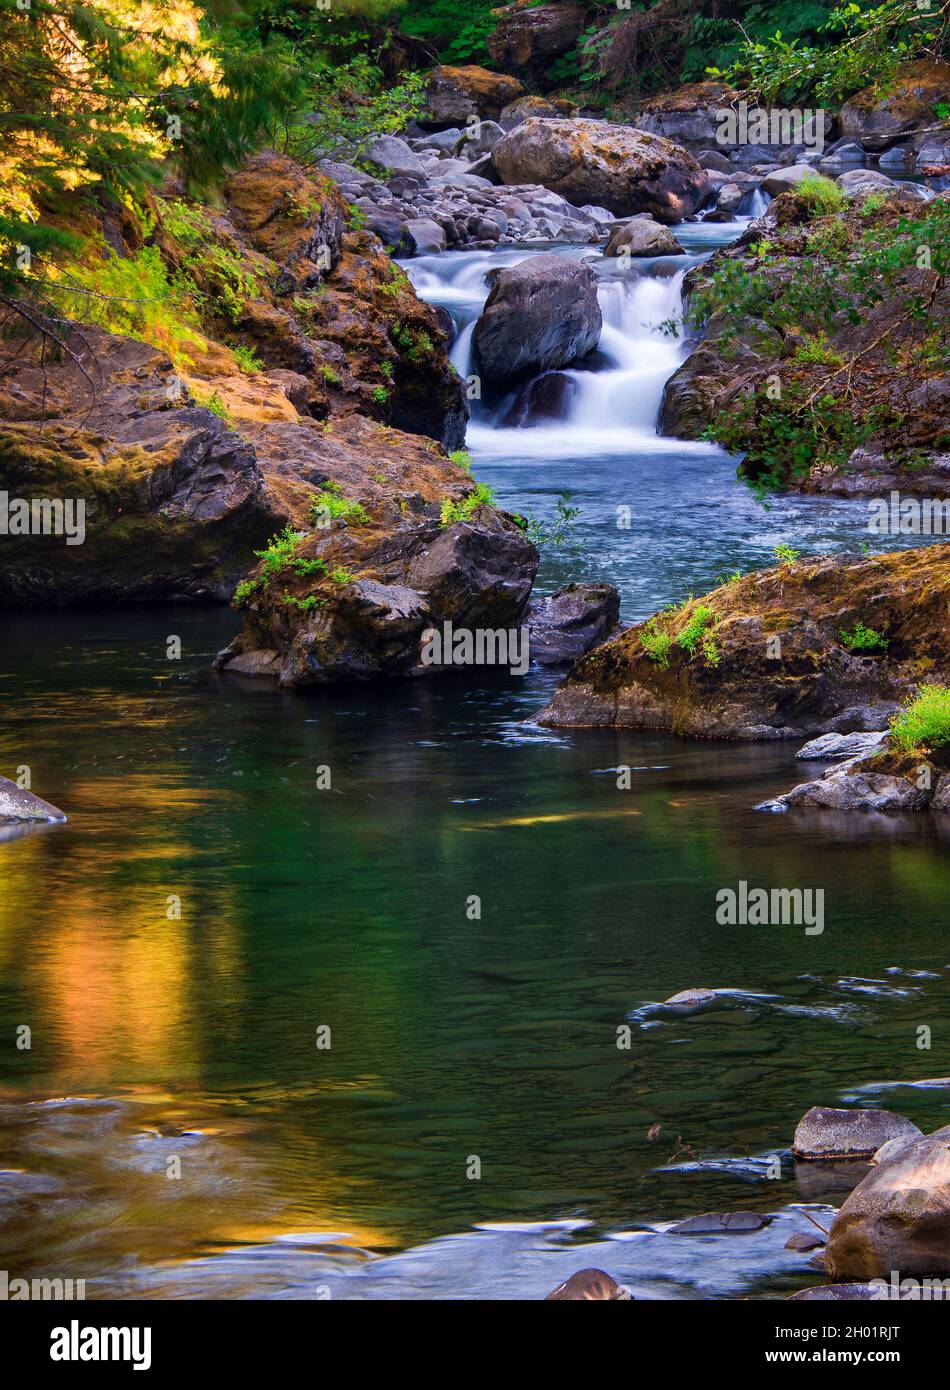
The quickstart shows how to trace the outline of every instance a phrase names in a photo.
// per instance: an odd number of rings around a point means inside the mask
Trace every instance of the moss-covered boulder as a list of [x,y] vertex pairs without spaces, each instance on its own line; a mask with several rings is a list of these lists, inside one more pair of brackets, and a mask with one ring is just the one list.
[[[578,661],[538,720],[558,727],[615,726],[667,729],[692,736],[738,739],[782,739],[845,729],[879,729],[920,683],[946,681],[950,673],[950,546],[936,545],[871,557],[852,556],[798,561],[740,577],[705,595],[630,628]],[[854,640],[859,626],[878,635],[881,646]]]

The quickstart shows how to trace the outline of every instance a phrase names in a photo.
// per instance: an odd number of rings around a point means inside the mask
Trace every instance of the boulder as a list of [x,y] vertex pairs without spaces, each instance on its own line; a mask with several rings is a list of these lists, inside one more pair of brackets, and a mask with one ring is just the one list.
[[417,154],[413,152],[405,141],[393,135],[382,135],[370,140],[366,147],[366,154],[373,163],[393,173],[415,175],[425,177],[425,167]]
[[[579,660],[538,720],[556,727],[615,726],[665,729],[706,738],[783,739],[856,728],[874,729],[917,689],[924,670],[931,681],[950,684],[950,629],[945,621],[950,591],[950,547],[938,544],[876,555],[804,559],[746,575],[686,604],[682,609],[635,625]],[[888,647],[873,659],[850,650],[841,640],[841,630],[850,630],[857,617],[888,637]]]
[[532,600],[527,611],[531,660],[541,665],[567,665],[608,637],[616,629],[619,619],[620,597],[614,586],[607,584],[587,584],[571,583],[545,598]]
[[591,1268],[580,1271],[558,1286],[547,1296],[545,1301],[555,1300],[566,1301],[616,1301],[633,1299],[630,1291],[601,1270]]
[[917,785],[913,778],[875,771],[849,763],[831,770],[815,781],[800,784],[759,808],[772,811],[793,808],[819,808],[842,811],[871,811],[885,813],[915,812],[927,809],[932,797],[932,790]]
[[288,295],[319,286],[340,257],[349,207],[334,183],[325,175],[303,170],[294,160],[273,151],[263,151],[251,157],[240,171],[230,176],[223,187],[230,220],[255,251],[268,257],[278,265],[277,293]]
[[420,120],[429,124],[463,126],[473,117],[497,120],[502,109],[524,94],[524,88],[514,77],[489,71],[476,65],[454,66],[441,65],[433,70],[427,87],[426,104]]
[[848,198],[861,197],[875,190],[891,190],[897,187],[892,179],[876,170],[863,168],[847,170],[834,180]]
[[567,418],[577,393],[577,379],[562,372],[547,372],[524,383],[517,389],[512,400],[505,410],[499,422],[502,428],[526,428],[543,422],[562,421]]
[[777,169],[767,174],[763,180],[762,185],[763,191],[774,197],[781,193],[794,189],[806,178],[815,176],[815,169],[811,164],[801,163]]
[[[722,125],[717,118],[720,111],[728,111],[739,99],[739,93],[724,84],[710,81],[684,85],[674,91],[657,95],[645,103],[637,120],[638,128],[686,146],[719,146],[723,143],[718,138]],[[708,165],[704,167],[722,168],[718,165]]]
[[25,789],[18,787],[16,783],[0,775],[0,824],[24,822],[29,823],[63,823],[68,818],[61,810]]
[[833,1279],[844,1281],[889,1278],[892,1272],[905,1276],[950,1276],[950,1125],[905,1145],[887,1161],[874,1166],[843,1204],[833,1223],[827,1246],[828,1269]]
[[463,136],[461,151],[467,158],[474,160],[481,155],[488,154],[504,136],[505,132],[497,122],[490,120],[482,120]]
[[493,149],[493,160],[504,184],[540,183],[576,204],[595,203],[622,217],[645,211],[667,224],[689,217],[701,205],[708,188],[705,170],[682,148],[661,137],[640,130],[589,119],[570,120],[529,118],[514,128]]
[[885,149],[907,134],[934,125],[935,106],[950,102],[950,63],[924,59],[903,65],[890,81],[867,88],[853,96],[843,106],[840,113],[840,129],[846,138],[858,142],[867,150],[875,151]]
[[409,218],[405,224],[406,230],[412,238],[416,254],[423,255],[440,253],[446,249],[446,234],[442,227],[432,218]]
[[561,0],[560,3],[543,4],[526,8],[515,4],[494,13],[499,19],[498,27],[486,38],[486,47],[493,62],[504,68],[529,68],[546,67],[555,58],[571,49],[577,41],[586,23],[586,15],[582,5],[571,0]]
[[884,1143],[895,1138],[920,1137],[921,1131],[909,1121],[889,1111],[864,1109],[833,1109],[817,1106],[809,1110],[797,1125],[791,1150],[797,1159],[815,1160],[871,1158]]
[[669,228],[657,223],[651,216],[641,215],[625,223],[614,226],[604,250],[604,256],[616,257],[624,254],[633,257],[648,257],[684,254],[683,249]]
[[493,386],[514,381],[526,375],[564,366],[591,351],[599,342],[602,320],[592,269],[556,254],[537,256],[499,272],[475,327],[474,343],[481,374]]
[[871,752],[880,746],[889,736],[885,731],[869,731],[871,732],[835,733],[823,735],[806,743],[795,755],[796,760],[812,761],[833,760],[858,757]]
[[500,113],[499,122],[504,131],[508,131],[530,117],[546,119],[557,118],[559,113],[552,103],[542,97],[534,95],[525,95],[508,104]]

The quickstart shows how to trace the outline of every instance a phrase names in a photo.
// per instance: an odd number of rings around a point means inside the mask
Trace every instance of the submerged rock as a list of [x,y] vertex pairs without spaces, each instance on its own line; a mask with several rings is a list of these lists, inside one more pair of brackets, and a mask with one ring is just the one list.
[[615,586],[572,583],[543,598],[532,600],[527,609],[531,660],[541,665],[568,664],[604,640],[616,629],[619,618],[620,596]]
[[889,1278],[892,1272],[907,1276],[950,1276],[950,1126],[946,1126],[901,1148],[892,1158],[874,1167],[845,1201],[833,1223],[827,1248],[829,1270],[833,1278],[844,1281]]
[[[750,574],[620,634],[577,662],[537,720],[556,727],[616,726],[666,729],[703,738],[784,739],[857,727],[875,728],[925,679],[939,683],[950,681],[950,629],[945,621],[950,590],[950,547],[941,544],[868,557],[849,556],[798,561]],[[860,619],[885,636],[888,646],[873,658],[850,650],[840,636]]]
[[796,1127],[791,1151],[797,1159],[816,1160],[871,1158],[885,1142],[899,1138],[908,1139],[922,1133],[917,1127],[903,1117],[887,1111],[867,1109],[836,1109],[817,1106],[809,1110]]
[[771,1218],[752,1211],[740,1211],[725,1213],[707,1213],[682,1220],[671,1227],[666,1234],[679,1235],[732,1234],[750,1232],[760,1230],[769,1224]]
[[58,808],[40,798],[29,791],[18,787],[16,783],[0,775],[0,824],[24,822],[41,823],[64,823],[67,819],[66,815]]
[[547,1296],[545,1301],[557,1300],[562,1301],[610,1301],[631,1300],[633,1296],[628,1289],[621,1285],[602,1270],[591,1268],[580,1271],[558,1286]]
[[474,342],[481,374],[489,383],[498,384],[514,381],[526,375],[564,366],[594,350],[599,340],[603,321],[591,268],[553,254],[538,256],[499,272],[475,327]]
[[708,189],[706,171],[682,148],[665,139],[633,128],[587,119],[563,120],[530,118],[513,129],[493,150],[494,164],[505,184],[539,183],[578,204],[595,203],[620,216],[649,211],[659,222],[672,223],[690,216],[700,205]]

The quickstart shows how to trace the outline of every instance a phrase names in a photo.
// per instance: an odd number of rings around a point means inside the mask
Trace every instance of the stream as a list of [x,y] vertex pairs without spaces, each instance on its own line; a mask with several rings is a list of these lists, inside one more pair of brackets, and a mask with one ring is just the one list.
[[[939,1039],[950,1025],[950,961],[934,925],[946,921],[948,834],[937,818],[755,813],[753,806],[798,781],[793,746],[707,744],[630,730],[556,731],[529,722],[561,677],[533,667],[522,680],[479,667],[462,678],[299,693],[210,672],[210,660],[240,625],[229,609],[157,607],[2,614],[0,772],[31,766],[34,790],[69,811],[70,822],[0,843],[0,1265],[15,1276],[85,1277],[87,1297],[539,1298],[577,1269],[596,1264],[646,1298],[780,1297],[821,1278],[785,1241],[842,1200],[841,1176],[791,1160],[794,1125],[811,1105],[871,1102],[898,1110],[929,1131],[948,1120],[948,1089],[914,1084],[947,1074],[946,1056],[916,1048],[921,1018]],[[687,255],[642,263],[623,276],[591,247],[560,247],[561,254],[596,259],[605,327],[597,369],[565,372],[565,418],[518,428],[516,400],[476,406],[468,436],[475,477],[494,487],[499,505],[548,521],[562,495],[581,511],[567,539],[544,550],[537,593],[574,579],[614,582],[628,622],[715,584],[717,576],[768,564],[782,542],[808,554],[896,544],[867,536],[867,501],[788,496],[761,503],[735,476],[736,462],[713,445],[659,438],[654,427],[663,384],[686,350],[662,325],[680,320],[683,273],[741,227],[698,223],[675,228]],[[531,251],[446,253],[405,263],[421,295],[448,308],[458,327],[453,359],[465,374],[487,272]],[[825,888],[825,932],[716,925],[715,893],[737,883]],[[757,1233],[684,1238],[666,1233],[671,1222],[701,1212],[742,1209],[772,1217]],[[694,985],[733,990],[713,1012],[676,1016],[658,1002]],[[332,789],[314,788],[319,766],[332,768]],[[166,659],[168,636],[181,637],[181,660]],[[632,789],[617,789],[618,766],[631,767]]]

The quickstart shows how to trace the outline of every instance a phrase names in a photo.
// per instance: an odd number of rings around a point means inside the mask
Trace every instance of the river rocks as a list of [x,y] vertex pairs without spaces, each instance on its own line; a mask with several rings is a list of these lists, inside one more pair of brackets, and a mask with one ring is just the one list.
[[425,166],[404,140],[392,135],[385,135],[374,138],[367,143],[366,154],[374,163],[394,173],[417,175],[421,178],[425,176]]
[[572,583],[544,598],[532,600],[527,611],[531,660],[541,665],[567,665],[607,638],[616,629],[619,619],[620,597],[614,586],[607,584],[584,584]]
[[862,168],[849,170],[836,177],[835,182],[849,198],[861,197],[871,192],[881,189],[892,189],[896,188],[894,181],[887,176],[875,170]]
[[669,1228],[668,1235],[678,1235],[736,1234],[752,1232],[762,1229],[769,1224],[771,1218],[752,1211],[739,1211],[726,1213],[707,1213],[686,1219],[675,1224]]
[[815,781],[800,784],[759,808],[777,811],[805,807],[844,811],[869,811],[893,813],[926,810],[932,798],[932,790],[918,785],[912,776],[895,776],[874,770],[872,765],[859,768],[850,763],[844,767],[834,768]]
[[735,375],[735,366],[724,358],[715,348],[699,346],[673,373],[665,383],[658,420],[659,429],[665,435],[690,439],[699,437],[707,427],[718,398],[727,388]]
[[481,374],[493,386],[513,381],[527,374],[567,365],[591,351],[599,342],[602,320],[592,269],[554,254],[538,256],[499,272],[475,328],[474,341]]
[[497,27],[486,39],[486,46],[491,59],[499,66],[509,68],[545,68],[554,59],[574,46],[586,23],[585,11],[581,5],[570,0],[528,7],[515,4],[493,13],[499,20]]
[[[639,128],[685,146],[716,146],[721,143],[718,139],[722,126],[717,113],[729,110],[740,94],[725,84],[714,82],[700,82],[683,86],[674,91],[657,95],[646,102],[637,120]],[[704,167],[730,168],[726,161]]]
[[825,1243],[825,1238],[813,1230],[812,1232],[796,1232],[787,1241],[784,1248],[802,1253],[808,1253],[823,1247]]
[[841,734],[835,733],[823,735],[806,743],[795,755],[796,760],[816,761],[823,760],[850,759],[872,752],[888,738],[887,732],[877,731]]
[[632,257],[676,255],[684,254],[683,249],[670,230],[658,223],[650,215],[641,215],[629,221],[615,226],[604,250],[605,256],[618,256],[625,254]]
[[31,791],[18,787],[16,783],[0,775],[0,825],[23,822],[28,823],[64,823],[68,817],[58,808],[36,796]]
[[503,130],[508,131],[530,117],[546,119],[557,118],[559,113],[552,103],[543,97],[532,95],[525,95],[512,102],[501,110],[499,122]]
[[764,191],[774,197],[781,193],[795,189],[804,179],[814,177],[815,169],[809,164],[802,163],[775,170],[767,174],[763,180],[762,187]]
[[890,1277],[892,1271],[904,1276],[950,1275],[950,1125],[920,1138],[898,1151],[890,1160],[875,1166],[845,1201],[833,1222],[827,1247],[828,1267],[832,1278],[843,1281]]
[[818,1160],[871,1158],[883,1144],[891,1140],[919,1137],[922,1132],[909,1121],[888,1111],[861,1109],[833,1109],[817,1106],[809,1110],[796,1127],[792,1148],[795,1157],[802,1160]]
[[446,249],[446,233],[442,227],[430,218],[410,218],[405,225],[407,231],[413,240],[415,252],[421,255],[438,254]]
[[629,1290],[615,1281],[611,1276],[598,1269],[591,1268],[580,1271],[558,1286],[547,1296],[545,1301],[557,1300],[562,1301],[614,1301],[629,1300],[633,1297]]
[[477,65],[453,66],[442,65],[434,69],[429,81],[426,94],[426,107],[420,119],[431,124],[461,126],[465,125],[470,117],[498,119],[502,109],[524,94],[524,89],[519,81],[512,76],[491,72]]
[[880,1298],[879,1286],[864,1282],[852,1282],[832,1285],[828,1284],[810,1287],[788,1296],[787,1301],[871,1301]]
[[924,59],[903,65],[891,81],[868,88],[846,101],[840,112],[840,129],[846,138],[858,141],[866,150],[882,150],[908,133],[933,125],[936,105],[950,102],[950,64]]
[[[747,575],[685,605],[682,609],[632,627],[578,661],[538,719],[555,727],[618,726],[668,729],[681,734],[742,739],[780,739],[857,728],[873,728],[925,679],[945,682],[950,674],[950,634],[945,619],[950,590],[950,548],[938,545],[872,557],[850,556],[799,561]],[[887,636],[889,645],[879,657],[852,652],[840,638],[859,618]]]
[[664,1001],[662,1007],[681,1013],[687,1014],[721,1006],[723,1002],[722,995],[716,990],[701,988],[693,988],[678,992]]
[[[459,670],[447,663],[425,664],[426,635],[448,623],[457,629],[503,632],[518,628],[538,562],[537,552],[514,521],[488,507],[478,507],[468,520],[442,524],[438,503],[425,497],[445,485],[446,474],[456,473],[449,496],[472,487],[464,472],[432,453],[428,464],[420,457],[415,474],[419,491],[393,497],[389,481],[374,503],[371,489],[364,481],[365,517],[302,534],[292,562],[276,581],[260,569],[252,574],[244,603],[246,620],[243,632],[217,659],[217,669],[276,676],[284,687]],[[378,441],[379,459],[394,477],[404,470],[397,442]],[[259,434],[260,447],[267,448],[267,439]]]
[[622,217],[646,210],[663,223],[671,223],[692,215],[707,193],[706,173],[685,150],[658,136],[639,130],[588,119],[554,120],[531,118],[518,125],[493,149],[493,160],[504,184],[540,183],[575,203],[595,203]]

